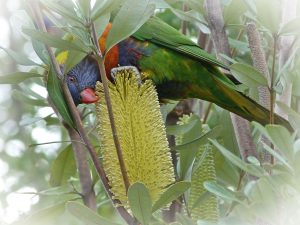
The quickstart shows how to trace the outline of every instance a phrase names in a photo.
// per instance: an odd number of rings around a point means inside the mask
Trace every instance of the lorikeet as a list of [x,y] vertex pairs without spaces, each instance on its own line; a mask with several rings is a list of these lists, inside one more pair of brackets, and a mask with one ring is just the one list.
[[[156,86],[160,100],[169,99],[173,99],[198,98],[212,102],[250,121],[256,121],[262,124],[269,124],[269,111],[248,97],[232,88],[234,84],[226,75],[222,73],[218,67],[228,69],[227,66],[218,61],[212,56],[200,48],[188,38],[172,27],[155,17],[152,17],[135,33],[130,37],[119,43],[106,53],[105,62],[107,77],[111,80],[110,73],[112,68],[120,66],[134,66],[138,68],[142,74],[144,79],[151,79]],[[96,81],[100,78],[96,62],[94,62],[87,57],[72,69],[68,74],[68,83],[70,91],[76,104],[83,103],[91,103],[98,100],[93,91]],[[105,31],[99,40],[101,51],[105,51],[105,41],[110,29],[111,25],[108,25]],[[289,127],[288,122],[278,116],[275,116],[275,123],[283,124]]]

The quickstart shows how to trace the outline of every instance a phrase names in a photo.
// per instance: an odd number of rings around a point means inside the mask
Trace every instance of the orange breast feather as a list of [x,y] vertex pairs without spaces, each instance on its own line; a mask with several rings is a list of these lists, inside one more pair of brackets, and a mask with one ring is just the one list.
[[[113,68],[118,66],[119,58],[119,49],[117,45],[116,45],[110,49],[109,52],[106,53],[105,58],[105,64],[106,74],[109,79],[110,77],[110,70]],[[100,48],[102,53],[104,53],[106,49],[105,50],[106,43],[106,39],[108,35],[112,25],[109,23],[106,28],[102,35],[98,40]]]

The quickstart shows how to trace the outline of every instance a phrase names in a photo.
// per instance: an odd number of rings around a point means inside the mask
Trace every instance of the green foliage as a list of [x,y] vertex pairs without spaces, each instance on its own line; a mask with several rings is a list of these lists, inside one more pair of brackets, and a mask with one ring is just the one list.
[[128,190],[128,199],[130,208],[133,214],[138,221],[143,225],[149,224],[150,218],[151,220],[152,202],[150,194],[150,193],[146,186],[142,183],[137,182],[131,185]]
[[76,174],[76,164],[75,162],[73,150],[71,145],[68,145],[57,157],[52,163],[51,171],[50,172],[51,174],[50,181],[49,181],[51,186],[61,186],[67,184],[68,180],[73,176]]
[[[280,1],[268,0],[222,0],[222,6],[226,29],[233,54],[231,58],[223,57],[233,63],[230,67],[232,74],[245,85],[239,86],[239,90],[253,89],[259,86],[267,86],[269,82],[253,67],[245,29],[245,22],[255,22],[260,30],[269,70],[274,79],[274,90],[279,94],[293,82],[291,108],[282,103],[276,103],[286,114],[295,132],[292,134],[280,125],[268,125],[264,127],[256,123],[252,123],[254,141],[261,155],[257,158],[249,156],[246,163],[241,157],[229,113],[215,106],[208,110],[208,103],[203,101],[194,103],[193,114],[186,124],[169,125],[169,118],[174,112],[179,114],[175,103],[160,106],[168,134],[177,136],[177,144],[171,148],[176,152],[174,159],[178,181],[168,187],[156,202],[152,202],[147,189],[143,184],[137,183],[131,186],[128,193],[131,212],[141,224],[162,224],[162,209],[166,209],[173,200],[183,208],[176,216],[174,224],[220,224],[224,225],[247,224],[277,224],[281,221],[288,225],[297,224],[300,192],[299,176],[300,172],[300,144],[299,133],[300,129],[299,98],[300,76],[299,65],[299,17],[285,23],[281,22],[281,10]],[[1,98],[1,118],[0,163],[4,175],[0,179],[0,184],[5,184],[5,188],[1,191],[0,205],[5,208],[9,205],[8,196],[14,192],[23,192],[23,187],[32,187],[35,195],[39,197],[39,201],[33,204],[28,216],[22,215],[16,224],[79,224],[126,224],[120,218],[112,205],[90,163],[97,198],[98,212],[94,212],[81,204],[70,200],[80,199],[81,187],[71,146],[63,143],[70,141],[59,119],[63,119],[70,127],[74,125],[63,96],[60,81],[54,72],[45,49],[44,43],[56,49],[56,53],[66,50],[70,53],[65,66],[65,73],[94,49],[87,25],[91,21],[95,22],[97,35],[102,33],[109,20],[114,24],[108,42],[108,48],[135,32],[153,13],[179,30],[183,19],[187,22],[187,37],[195,42],[198,38],[199,30],[206,35],[206,50],[209,50],[210,34],[202,0],[186,0],[174,1],[152,0],[147,1],[127,0],[105,1],[97,0],[94,7],[90,7],[90,1],[58,1],[42,0],[42,4],[46,14],[59,32],[54,34],[44,33],[35,29],[33,21],[24,11],[17,12],[12,20],[10,47],[0,44],[6,53],[0,55],[1,69],[0,84],[8,84],[3,96],[12,96]],[[277,61],[282,46],[278,46],[277,53],[273,59],[275,39],[293,35],[297,36],[287,60],[281,67]],[[93,128],[95,123],[94,108],[90,106],[80,106],[88,133],[95,146],[100,146]],[[42,138],[36,139],[34,134],[46,129],[53,134],[58,134],[53,141],[57,144],[40,145]],[[60,115],[57,117],[40,91],[44,87]],[[265,151],[274,157],[274,163],[262,160]],[[267,138],[272,144],[262,143],[261,135]],[[188,6],[188,11],[182,11],[182,3]],[[33,49],[28,50],[28,36]],[[22,147],[10,144],[19,141]],[[43,74],[49,68],[47,80]],[[7,87],[13,89],[9,95]],[[253,92],[249,91],[250,97],[254,97]],[[273,60],[276,66],[272,69]],[[49,185],[56,186],[49,189]],[[18,200],[17,205],[23,200]]]

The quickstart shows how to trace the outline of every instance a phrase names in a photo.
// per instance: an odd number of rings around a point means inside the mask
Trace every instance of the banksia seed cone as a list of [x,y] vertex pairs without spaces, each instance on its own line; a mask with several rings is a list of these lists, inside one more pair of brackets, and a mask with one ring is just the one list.
[[[143,84],[139,84],[136,75],[133,70],[121,70],[116,75],[115,84],[109,83],[109,89],[117,131],[130,184],[137,182],[144,183],[150,192],[153,202],[155,202],[167,186],[174,182],[174,173],[166,135],[165,128],[163,123],[156,91],[151,81],[147,79]],[[122,204],[126,207],[128,206],[126,192],[114,143],[102,85],[99,81],[96,86],[96,92],[100,99],[96,106],[96,110],[98,122],[97,127],[101,142],[101,150],[103,158],[103,165],[109,181],[114,198],[120,200]]]

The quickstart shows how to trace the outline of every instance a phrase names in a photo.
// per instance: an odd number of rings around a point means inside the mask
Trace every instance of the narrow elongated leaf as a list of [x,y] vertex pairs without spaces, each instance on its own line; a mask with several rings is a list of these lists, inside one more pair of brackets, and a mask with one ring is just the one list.
[[300,30],[300,17],[297,17],[293,19],[284,24],[281,28],[279,32],[279,35],[294,35],[299,34]]
[[289,164],[286,159],[285,159],[279,154],[275,151],[269,146],[265,144],[263,144],[265,150],[267,151],[279,161],[285,165],[289,170],[293,172],[293,168]]
[[23,32],[32,38],[39,41],[52,47],[58,48],[62,50],[73,50],[88,53],[88,48],[84,46],[80,46],[76,44],[71,42],[54,36],[47,33],[32,29],[24,28],[23,27]]
[[54,187],[57,186],[61,186],[68,183],[67,182],[72,175],[73,177],[76,173],[76,164],[71,144],[70,146],[69,144],[66,148],[61,151],[57,157],[53,162],[51,167],[50,178],[50,185]]
[[243,202],[238,199],[235,195],[235,193],[224,187],[218,184],[214,181],[208,181],[204,182],[204,184],[205,189],[206,189],[210,192],[214,194],[227,200],[239,202],[239,203],[244,204]]
[[57,219],[58,218],[64,214],[65,209],[64,205],[66,204],[64,203],[58,203],[60,204],[53,205],[47,208],[45,208],[33,213],[25,219],[19,223],[16,224],[23,225],[34,225],[38,224],[49,225],[54,224]]
[[98,19],[100,17],[105,14],[109,14],[114,10],[120,5],[122,1],[120,0],[113,0],[115,1],[108,0],[102,1],[96,1],[96,3],[92,11],[92,20],[94,21]]
[[128,197],[130,208],[131,209],[133,214],[138,220],[140,222],[143,224],[149,224],[149,223],[152,213],[151,208],[152,210],[152,201],[150,195],[150,193],[146,186],[142,183],[137,182],[130,186],[128,190]]
[[43,4],[47,6],[47,8],[49,8],[54,11],[58,13],[58,14],[62,16],[70,19],[81,24],[83,24],[83,23],[79,17],[76,14],[74,10],[74,8],[69,8],[67,9],[63,6],[59,4],[52,1],[42,0]]
[[300,130],[300,114],[298,113],[294,110],[289,107],[285,104],[281,102],[277,102],[277,105],[288,115],[288,119],[290,123],[295,130]]
[[35,106],[39,106],[43,107],[48,106],[48,103],[44,100],[46,99],[40,99],[32,98],[17,90],[14,90],[12,93],[12,97],[22,102],[23,103],[24,103]]
[[292,159],[293,157],[293,139],[291,135],[285,127],[278,125],[267,125],[266,127],[266,131],[267,131],[269,136],[271,139],[271,140],[281,151],[288,159]]
[[260,177],[264,175],[264,172],[262,168],[261,167],[249,164],[248,164],[221,145],[215,140],[211,140],[210,138],[210,142],[217,147],[217,148],[224,156],[226,158],[232,163],[236,166],[248,173],[255,176]]
[[154,212],[159,209],[168,204],[182,195],[183,193],[189,189],[191,185],[190,182],[182,181],[178,182],[176,182],[176,183],[168,187],[167,189],[160,197],[155,203],[152,208],[152,212]]
[[68,108],[66,102],[65,102],[61,86],[57,76],[56,75],[53,71],[53,68],[50,68],[49,75],[48,73],[47,89],[50,97],[52,101],[56,107],[58,111],[64,120],[70,127],[74,127],[74,124]]
[[31,60],[25,55],[19,52],[18,53],[10,49],[7,49],[0,46],[0,49],[2,49],[11,57],[12,57],[17,64],[28,66],[41,66],[41,65]]
[[43,75],[37,73],[29,72],[15,72],[15,73],[3,75],[0,76],[0,84],[17,84],[24,81],[25,80],[30,78],[43,77]]
[[199,122],[199,119],[196,115],[192,116],[187,124],[177,125],[175,125],[167,126],[166,130],[168,135],[181,135],[188,132],[190,130]]
[[116,44],[132,34],[140,28],[150,17],[154,12],[155,8],[155,4],[149,4],[149,0],[127,0],[122,7],[116,16],[113,22],[112,27],[107,39],[106,47],[106,51],[109,51],[110,48]]
[[66,206],[67,210],[74,216],[80,220],[83,224],[88,225],[119,225],[117,224],[112,222],[100,216],[96,213],[87,207],[77,202],[68,202]]
[[88,19],[90,12],[91,4],[90,0],[78,0],[79,5],[82,12],[86,19],[87,17]]
[[239,63],[236,63],[230,66],[230,70],[235,78],[240,81],[240,82],[245,84],[249,87],[267,86],[268,84],[268,82],[266,78],[258,71],[253,67],[248,65]]

